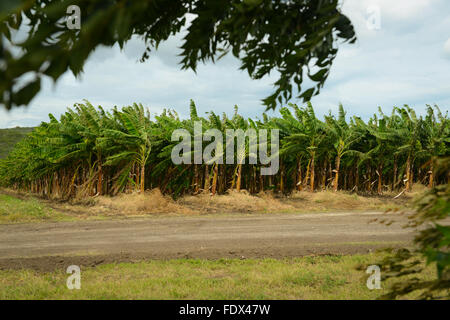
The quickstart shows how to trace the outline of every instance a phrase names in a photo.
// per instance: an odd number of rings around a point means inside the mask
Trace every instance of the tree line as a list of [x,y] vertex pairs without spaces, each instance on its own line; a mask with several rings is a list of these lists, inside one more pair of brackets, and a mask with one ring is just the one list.
[[[120,192],[143,191],[150,188],[158,188],[165,194],[176,196],[206,192],[213,195],[224,193],[231,189],[245,189],[253,194],[268,190],[287,194],[296,190],[318,191],[328,189],[363,193],[410,192],[414,182],[430,186],[448,183],[450,179],[449,173],[436,173],[433,164],[435,159],[449,156],[450,146],[450,130],[448,114],[443,114],[437,106],[427,106],[426,116],[418,116],[410,106],[394,107],[390,115],[384,114],[381,109],[367,121],[355,116],[347,120],[344,108],[340,104],[338,115],[326,114],[323,120],[317,118],[310,102],[301,107],[294,104],[281,108],[279,117],[269,117],[265,113],[257,120],[241,117],[236,106],[232,117],[218,115],[212,111],[204,117],[198,116],[195,103],[191,101],[189,119],[181,119],[175,110],[166,110],[152,119],[149,112],[140,104],[106,110],[100,106],[95,107],[87,100],[67,110],[58,120],[50,113],[48,122],[43,122],[17,144],[6,158],[0,160],[0,185],[7,187],[57,198],[68,198],[77,196],[114,195]],[[175,165],[171,158],[172,148],[179,142],[171,140],[174,129],[184,129],[193,134],[195,121],[201,121],[203,131],[214,128],[224,133],[228,129],[279,130],[280,147],[278,152],[280,167],[278,173],[272,176],[261,175],[262,165],[247,162],[250,156],[247,142],[243,155],[236,155],[247,160],[242,164],[228,164],[212,163]]]

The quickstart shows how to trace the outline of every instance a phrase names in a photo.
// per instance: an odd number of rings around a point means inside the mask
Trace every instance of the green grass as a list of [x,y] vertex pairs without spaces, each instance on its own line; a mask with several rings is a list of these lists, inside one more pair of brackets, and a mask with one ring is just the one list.
[[23,127],[15,127],[17,128],[4,129],[0,129],[0,158],[3,158],[7,156],[17,142],[18,142],[35,128]]
[[[382,253],[364,255],[308,257],[278,260],[270,259],[251,259],[247,260],[231,259],[214,260],[186,259],[132,263],[109,264],[91,268],[81,268],[81,290],[70,290],[66,288],[67,275],[63,269],[52,273],[39,273],[29,270],[12,271],[8,270],[0,271],[0,299],[375,299],[385,292],[390,283],[382,283],[382,290],[369,290],[366,286],[367,274],[362,270],[355,269],[359,265],[369,265],[381,260]],[[422,277],[433,278],[434,270],[430,267]]]
[[0,194],[0,223],[9,223],[30,222],[53,221],[58,221],[71,220],[71,217],[50,208],[36,198],[21,199],[4,194]]

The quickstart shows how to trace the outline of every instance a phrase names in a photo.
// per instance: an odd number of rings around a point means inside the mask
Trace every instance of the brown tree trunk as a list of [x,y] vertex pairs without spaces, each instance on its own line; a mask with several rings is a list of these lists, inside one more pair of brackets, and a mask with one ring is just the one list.
[[332,182],[332,185],[334,180],[333,177],[332,167],[332,163],[330,160],[328,163],[328,171],[327,184],[329,180],[330,181]]
[[311,162],[311,158],[308,162],[307,167],[305,178],[303,182],[304,187],[306,187],[310,178],[310,172]]
[[210,180],[209,165],[205,165],[205,177],[204,188],[205,192],[209,193],[210,184]]
[[263,174],[262,176],[260,171],[259,178],[259,190],[260,192],[264,192],[264,179]]
[[241,173],[242,169],[242,164],[239,164],[237,169],[237,173],[236,190],[239,191],[240,191],[241,187],[241,181],[242,171]]
[[408,156],[406,166],[406,191],[411,191],[411,183],[412,185],[411,176],[411,158],[409,154]]
[[312,156],[311,163],[311,176],[310,187],[310,191],[313,192],[314,190],[315,174],[315,168],[314,161],[315,163],[314,155],[315,157],[314,153]]
[[[217,192],[219,193],[223,193],[226,187],[227,181],[227,175],[226,165],[221,165],[223,166],[218,166],[218,188]],[[220,175],[220,179],[219,177]]]
[[281,163],[280,168],[280,192],[283,193],[284,191],[284,163]]
[[256,166],[252,166],[253,170],[253,193],[257,193],[257,171]]
[[297,176],[295,180],[296,182],[296,187],[298,191],[301,191],[302,187],[302,174],[301,161],[299,158],[297,165]]
[[323,173],[321,178],[322,178],[321,184],[322,186],[321,185],[322,190],[325,190],[326,188],[326,181],[327,183],[326,178],[327,180],[326,170],[327,170],[325,166],[322,170],[322,174]]
[[433,187],[434,181],[434,170],[433,163],[431,163],[430,168],[430,172],[429,183],[428,187],[431,188]]
[[194,194],[197,194],[199,191],[200,186],[198,165],[194,164]]
[[141,181],[140,177],[141,173],[140,165],[137,163],[135,163],[134,167],[134,171],[136,178],[136,185],[138,189],[139,191],[140,189]]
[[101,160],[101,156],[99,156],[98,163],[98,175],[97,190],[97,194],[102,195],[103,193],[102,187],[103,185],[103,174]]
[[213,173],[214,171],[213,178],[212,186],[211,190],[213,196],[214,195],[216,194],[217,181],[218,177],[218,163],[215,163],[214,166]]
[[143,163],[141,164],[140,173],[140,192],[143,194],[145,190],[145,163]]
[[340,162],[340,156],[337,156],[336,159],[336,168],[334,186],[334,190],[335,192],[338,191],[339,178]]
[[397,183],[398,168],[397,163],[397,159],[398,158],[394,157],[394,167],[393,178],[391,187],[391,191],[394,191],[395,187]]
[[348,175],[349,173],[349,180],[348,178],[349,182],[348,182],[349,184],[349,189],[353,188],[351,187],[354,186],[354,171],[350,169]]
[[326,189],[326,185],[327,169],[327,160],[325,160],[325,161],[322,168],[321,173],[322,171],[321,182],[321,189],[324,190]]
[[378,185],[377,190],[378,194],[382,194],[382,166],[381,163],[378,167]]

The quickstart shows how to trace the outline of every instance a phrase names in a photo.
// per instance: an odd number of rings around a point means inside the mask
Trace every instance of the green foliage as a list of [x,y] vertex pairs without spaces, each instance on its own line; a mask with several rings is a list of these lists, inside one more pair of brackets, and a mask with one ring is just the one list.
[[[186,15],[190,13],[194,18],[188,27],[182,44],[181,68],[196,70],[198,62],[214,61],[230,52],[241,61],[241,69],[247,71],[251,78],[260,79],[277,70],[281,77],[274,83],[276,92],[262,100],[268,108],[274,109],[278,103],[289,100],[294,92],[306,101],[319,92],[329,74],[332,63],[338,52],[337,43],[341,41],[353,43],[356,39],[352,24],[339,10],[338,0],[307,1],[259,0],[206,1],[200,0],[122,0],[33,0],[8,0],[0,9],[0,101],[7,109],[28,103],[39,91],[42,76],[49,76],[56,82],[68,69],[76,76],[80,74],[89,55],[100,45],[111,46],[118,44],[121,48],[133,36],[138,36],[146,42],[147,47],[142,57],[142,62],[149,58],[149,54],[170,36],[179,33],[186,24]],[[78,5],[81,9],[81,30],[68,29],[65,22],[67,6]],[[22,43],[13,43],[10,33],[26,26],[31,27],[27,37]],[[306,90],[301,88],[305,73],[316,85]],[[26,74],[35,75],[30,82],[19,88],[20,79]],[[21,54],[12,54],[20,48]]]
[[5,158],[8,154],[13,148],[15,144],[21,140],[29,133],[33,130],[33,128],[21,127],[15,127],[17,128],[5,129],[0,129],[0,158]]
[[[46,196],[67,197],[118,193],[157,187],[164,193],[176,196],[186,193],[211,192],[224,193],[229,189],[246,189],[253,194],[268,189],[287,193],[307,187],[312,191],[330,188],[369,193],[391,191],[401,191],[416,182],[427,182],[431,186],[448,182],[445,173],[433,169],[434,159],[449,154],[449,142],[450,130],[447,115],[442,115],[437,107],[430,108],[426,118],[415,117],[409,107],[396,108],[389,118],[380,111],[380,118],[376,114],[367,123],[356,117],[347,122],[344,109],[340,105],[338,118],[330,114],[322,121],[316,117],[313,106],[309,103],[303,107],[291,104],[288,108],[280,108],[281,117],[264,117],[263,121],[256,119],[247,119],[239,115],[237,105],[232,118],[225,115],[221,118],[211,111],[206,118],[199,115],[194,102],[190,102],[190,118],[181,120],[174,110],[165,110],[152,120],[142,105],[135,104],[107,112],[100,106],[96,108],[87,101],[82,104],[76,104],[58,119],[51,115],[49,122],[44,122],[16,145],[7,158],[0,160],[0,185],[40,193]],[[180,142],[171,140],[174,129],[184,129],[193,136],[195,121],[200,121],[202,132],[216,127],[225,139],[227,129],[242,130],[253,129],[258,134],[262,130],[278,129],[280,140],[280,169],[275,176],[261,176],[262,164],[250,164],[250,159],[256,156],[246,138],[244,149],[234,150],[234,159],[243,159],[243,164],[222,164],[216,161],[230,146],[223,141],[224,151],[216,150],[212,162],[199,164],[193,164],[193,153],[186,155],[191,158],[191,164],[174,165],[171,158],[172,148]],[[203,148],[209,145],[210,141],[203,141]],[[268,140],[267,147],[271,150],[272,142]],[[259,148],[267,146],[259,140]]]
[[[412,218],[410,227],[425,226],[416,236],[414,240],[416,247],[412,250],[402,249],[384,259],[381,263],[383,267],[382,273],[385,279],[393,278],[396,280],[391,289],[383,298],[391,299],[404,296],[413,292],[419,292],[422,299],[450,298],[450,226],[438,223],[450,216],[450,183],[435,186],[420,197],[415,204],[417,212]],[[419,278],[425,268],[420,262],[421,258],[426,258],[427,264],[435,266],[435,276],[431,279],[426,280]],[[450,171],[450,157],[444,157],[439,159],[435,165],[439,171],[448,175]],[[405,280],[403,276],[409,276]]]

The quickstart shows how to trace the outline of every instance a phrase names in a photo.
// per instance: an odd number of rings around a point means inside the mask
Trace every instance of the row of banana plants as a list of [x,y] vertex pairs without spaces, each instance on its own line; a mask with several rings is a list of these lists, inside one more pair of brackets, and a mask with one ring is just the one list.
[[[309,103],[302,107],[292,104],[280,109],[280,117],[270,117],[263,113],[262,119],[247,119],[238,114],[238,107],[231,117],[210,112],[204,117],[198,116],[195,104],[191,101],[189,119],[180,119],[175,110],[166,110],[152,119],[149,112],[140,104],[108,110],[85,101],[67,110],[58,120],[52,115],[20,142],[6,158],[0,160],[0,185],[56,198],[66,198],[140,191],[158,187],[163,193],[175,196],[207,192],[213,195],[224,193],[231,189],[245,189],[252,193],[270,190],[286,194],[298,190],[314,191],[327,189],[380,194],[387,191],[410,191],[414,182],[431,186],[450,182],[449,174],[436,174],[433,165],[435,158],[450,156],[450,127],[447,113],[443,114],[437,106],[427,106],[427,115],[418,117],[410,106],[394,107],[390,115],[384,114],[380,108],[367,122],[354,115],[348,120],[341,104],[337,116],[330,113],[321,120],[316,117],[313,106]],[[277,155],[280,160],[278,173],[272,176],[261,175],[262,164],[249,164],[250,151],[246,146],[243,164],[204,163],[200,164],[174,164],[171,157],[171,151],[178,141],[172,141],[172,135],[175,129],[184,129],[193,134],[195,122],[200,122],[203,131],[213,128],[225,133],[227,129],[279,130],[280,149]]]

